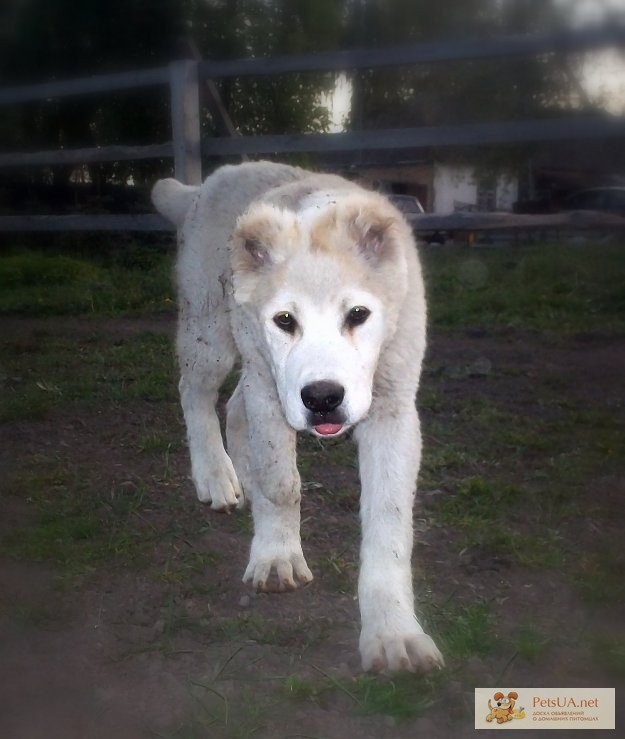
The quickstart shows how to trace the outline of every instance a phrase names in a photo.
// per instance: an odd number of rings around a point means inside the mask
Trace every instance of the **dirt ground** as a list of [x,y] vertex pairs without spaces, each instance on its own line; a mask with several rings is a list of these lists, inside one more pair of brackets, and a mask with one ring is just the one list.
[[[484,686],[617,687],[617,728],[625,719],[618,697],[625,683],[623,575],[625,342],[622,337],[592,334],[563,338],[523,332],[494,333],[479,329],[432,335],[420,394],[425,446],[419,505],[415,513],[415,575],[419,609],[447,656],[448,668],[433,678],[363,678],[357,652],[358,483],[351,442],[323,447],[312,439],[301,442],[303,547],[316,580],[306,589],[283,595],[256,594],[241,582],[252,532],[248,511],[226,516],[212,513],[194,498],[172,365],[165,396],[145,399],[138,394],[72,399],[66,393],[40,418],[13,418],[0,425],[0,736],[9,739],[186,737],[460,737],[473,735],[473,688]],[[31,370],[41,346],[61,339],[77,346],[129,346],[146,335],[173,335],[173,319],[11,319],[0,320],[0,336],[8,356],[0,392],[11,392]],[[472,498],[463,519],[452,502],[465,490],[492,489],[474,480],[505,480],[530,494],[525,503],[504,490],[476,520]],[[509,524],[516,538],[492,537],[492,528]],[[93,365],[77,363],[76,373],[93,371]],[[49,366],[48,374],[61,376],[64,367]],[[423,711],[404,704],[424,700]]]

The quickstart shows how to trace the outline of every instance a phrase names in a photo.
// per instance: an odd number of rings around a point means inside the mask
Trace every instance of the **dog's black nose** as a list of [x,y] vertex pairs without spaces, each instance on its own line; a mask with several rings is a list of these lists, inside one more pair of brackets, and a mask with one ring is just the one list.
[[345,392],[344,388],[340,385],[334,382],[325,380],[313,382],[305,386],[301,391],[301,396],[304,406],[309,410],[316,413],[328,413],[336,408],[342,403]]

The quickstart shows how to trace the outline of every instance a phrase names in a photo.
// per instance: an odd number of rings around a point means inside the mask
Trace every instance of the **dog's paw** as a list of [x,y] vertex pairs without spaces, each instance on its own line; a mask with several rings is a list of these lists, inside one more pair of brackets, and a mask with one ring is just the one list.
[[233,508],[242,507],[244,500],[243,493],[235,471],[230,465],[222,468],[215,474],[210,476],[206,475],[193,477],[198,499],[204,503],[210,503],[211,509],[216,511],[229,513]]
[[302,585],[306,585],[313,580],[313,576],[307,564],[300,547],[299,551],[288,554],[282,552],[273,556],[267,552],[255,556],[253,552],[243,578],[243,582],[251,581],[255,589],[262,592],[283,592],[293,590]]
[[363,631],[360,638],[360,651],[364,670],[374,672],[394,672],[405,671],[421,673],[426,673],[444,667],[444,660],[442,655],[431,638],[427,634],[419,632],[415,633],[397,634],[371,633]]

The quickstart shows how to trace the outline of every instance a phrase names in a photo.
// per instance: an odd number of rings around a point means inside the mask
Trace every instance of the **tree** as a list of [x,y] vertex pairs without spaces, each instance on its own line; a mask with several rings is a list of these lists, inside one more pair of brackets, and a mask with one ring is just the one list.
[[[553,56],[439,63],[408,68],[392,68],[368,72],[358,76],[360,106],[356,114],[367,128],[401,124],[430,125],[536,117],[569,105],[579,86],[569,59]],[[360,17],[352,23],[359,31],[361,45],[377,47],[400,42],[481,38],[529,33],[562,27],[566,16],[566,5],[556,0],[449,0],[436,7],[428,0],[359,0],[354,7]]]
[[[153,0],[34,0],[5,0],[0,17],[0,75],[5,86],[163,65],[180,56],[180,39],[191,38],[205,57],[217,59],[264,56],[337,47],[342,31],[342,0]],[[169,103],[161,88],[24,104],[0,124],[5,147],[28,149],[106,145],[115,143],[143,144],[170,139]],[[241,133],[320,131],[328,126],[327,112],[319,103],[320,92],[332,88],[333,74],[319,75],[290,75],[283,78],[243,78],[225,81],[222,86],[231,117]],[[153,176],[154,163],[123,163],[91,167],[92,177],[102,176],[124,180],[132,173],[135,180]],[[207,113],[202,123],[207,134],[215,133]],[[66,178],[69,170],[55,170]]]

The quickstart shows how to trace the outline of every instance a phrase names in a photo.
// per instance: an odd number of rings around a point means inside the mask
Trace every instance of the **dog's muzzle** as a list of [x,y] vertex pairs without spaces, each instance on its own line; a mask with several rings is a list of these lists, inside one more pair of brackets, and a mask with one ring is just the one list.
[[344,399],[345,391],[344,386],[332,381],[323,380],[310,383],[304,386],[301,391],[301,398],[305,407],[309,412],[309,424],[319,435],[326,436],[336,435],[342,430],[345,423],[345,416],[340,407]]

